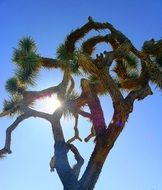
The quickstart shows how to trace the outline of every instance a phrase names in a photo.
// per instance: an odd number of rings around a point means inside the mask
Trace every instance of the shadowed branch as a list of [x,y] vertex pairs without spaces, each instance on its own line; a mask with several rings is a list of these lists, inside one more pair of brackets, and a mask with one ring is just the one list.
[[77,178],[79,177],[80,172],[81,168],[84,163],[84,160],[80,154],[78,150],[73,144],[69,144],[69,147],[71,151],[72,151],[77,162],[73,167],[73,170]]

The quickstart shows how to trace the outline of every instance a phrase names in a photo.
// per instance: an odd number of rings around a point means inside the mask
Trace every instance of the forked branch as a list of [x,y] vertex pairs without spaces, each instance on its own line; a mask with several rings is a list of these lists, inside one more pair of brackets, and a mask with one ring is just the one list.
[[78,140],[82,142],[82,140],[79,135],[78,124],[78,114],[77,114],[73,117],[75,117],[75,121],[74,130],[74,136],[67,141],[68,144],[72,143],[74,140]]
[[26,119],[28,119],[30,117],[39,117],[45,119],[49,121],[51,120],[51,116],[52,115],[48,114],[34,110],[31,109],[27,107],[22,105],[20,108],[20,109],[25,112],[22,115],[18,116],[16,120],[7,128],[6,132],[6,136],[4,148],[3,147],[0,151],[0,157],[4,157],[2,156],[8,153],[9,155],[11,152],[11,137],[12,133],[17,127],[20,123]]
[[79,177],[80,171],[81,168],[84,163],[84,160],[80,154],[78,150],[73,144],[69,144],[69,149],[72,151],[77,162],[73,167],[73,170],[77,178]]

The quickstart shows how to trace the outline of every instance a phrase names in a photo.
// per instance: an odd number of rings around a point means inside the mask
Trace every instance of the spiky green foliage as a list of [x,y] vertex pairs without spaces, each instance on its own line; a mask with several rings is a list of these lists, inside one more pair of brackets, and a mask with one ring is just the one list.
[[139,76],[139,74],[137,70],[131,70],[128,74],[128,78],[133,80],[138,78]]
[[39,66],[39,61],[40,59],[38,55],[33,52],[26,53],[19,51],[21,50],[15,49],[14,52],[13,57],[13,61],[19,66],[27,70],[30,69],[34,70],[38,68]]
[[73,54],[70,54],[67,52],[64,44],[61,44],[57,49],[56,56],[57,54],[57,59],[61,61],[66,62],[70,60],[73,60]]
[[12,57],[13,62],[17,65],[16,74],[17,77],[20,82],[25,85],[34,85],[35,83],[36,78],[38,75],[38,70],[40,67],[40,58],[38,54],[36,52],[36,44],[32,38],[30,37],[25,37],[20,40],[20,41],[17,49],[14,49],[13,58]]
[[136,69],[138,66],[138,61],[137,57],[130,53],[130,54],[125,57],[125,62],[124,62],[127,68],[130,69],[128,68],[132,69]]
[[70,61],[70,68],[71,72],[77,75],[78,74],[79,75],[80,74],[78,61],[75,59],[72,61]]
[[15,64],[22,65],[18,63],[21,63],[21,57],[23,57],[23,55],[21,51],[19,50],[21,49],[17,49],[15,48],[13,52],[12,59],[12,60]]
[[136,79],[139,75],[140,71],[140,67],[139,66],[137,57],[131,53],[128,54],[128,55],[118,62],[117,63],[114,68],[113,71],[115,71],[117,73],[118,77],[123,79],[125,80],[130,79],[128,80],[133,79],[133,80]]
[[20,82],[27,85],[35,85],[36,81],[36,79],[38,76],[38,71],[35,70],[34,72],[32,69],[27,70],[22,68],[18,68],[16,71],[16,75]]
[[26,37],[22,39],[21,39],[18,45],[18,48],[14,49],[13,55],[12,59],[13,61],[17,66],[22,68],[26,70],[30,70],[34,71],[38,69],[40,67],[39,60],[40,62],[40,58],[39,56],[36,52],[36,45],[34,41],[33,41],[31,37]]
[[[3,111],[7,111],[13,109],[16,105],[22,101],[22,96],[16,95],[14,95],[10,97],[9,100],[4,100],[3,107]],[[17,111],[16,109],[15,111]]]
[[72,106],[72,101],[73,103],[75,99],[76,100],[79,96],[78,93],[77,93],[74,91],[73,90],[70,94],[66,94],[65,98],[65,102],[63,108],[63,114],[65,118],[71,118],[74,114],[75,112],[75,108],[73,104]]
[[7,111],[13,108],[15,104],[13,101],[4,100],[3,107],[3,111]]
[[19,43],[19,47],[22,51],[27,52],[35,52],[36,50],[36,44],[34,40],[29,36],[30,37],[25,37],[20,40]]
[[78,74],[80,73],[79,69],[78,58],[80,51],[78,50],[79,51],[74,51],[73,54],[70,54],[67,52],[64,44],[61,44],[58,48],[56,54],[57,52],[57,59],[60,60],[63,65],[63,67],[64,69],[69,68],[71,72],[71,73]]
[[155,65],[148,64],[147,66],[148,68],[149,75],[151,82],[152,82],[158,86],[156,87],[159,87],[162,91],[162,76],[161,72],[157,66]]
[[121,81],[117,78],[115,78],[113,79],[118,88],[120,88],[121,90],[122,86]]
[[26,89],[26,86],[21,83],[16,77],[11,77],[13,78],[8,79],[6,82],[5,88],[8,92],[12,94],[21,93]]

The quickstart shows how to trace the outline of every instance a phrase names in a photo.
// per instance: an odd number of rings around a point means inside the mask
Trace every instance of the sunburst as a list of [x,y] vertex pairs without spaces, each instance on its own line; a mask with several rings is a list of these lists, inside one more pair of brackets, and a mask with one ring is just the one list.
[[61,106],[61,103],[58,99],[56,94],[53,95],[49,97],[45,97],[41,99],[35,101],[34,108],[39,111],[51,114],[58,108]]

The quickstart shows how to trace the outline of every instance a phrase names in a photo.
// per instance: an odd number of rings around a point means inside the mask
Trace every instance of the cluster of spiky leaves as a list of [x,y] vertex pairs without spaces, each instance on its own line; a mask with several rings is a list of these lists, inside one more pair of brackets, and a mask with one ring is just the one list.
[[132,79],[133,80],[138,78],[139,76],[139,72],[137,70],[133,70],[129,72],[128,75],[128,79]]
[[131,53],[130,53],[124,58],[123,62],[124,60],[124,65],[126,72],[127,77],[128,79],[132,79],[132,80],[137,78],[139,75],[138,64],[138,60],[136,56]]
[[137,69],[138,65],[138,60],[136,56],[131,53],[129,54],[125,57],[124,62],[127,68],[130,69],[128,68],[133,69]]
[[88,76],[88,81],[89,79],[90,83],[96,85],[96,88],[95,88],[97,92],[98,95],[102,96],[103,95],[107,95],[108,93],[107,87],[106,87],[104,83],[100,81],[100,80],[97,76],[93,75],[89,75],[91,76]]
[[79,94],[74,91],[73,91],[69,94],[68,92],[65,96],[65,100],[63,108],[63,113],[64,117],[69,118],[67,117],[71,118],[74,114],[76,110],[74,110],[74,106],[72,104],[74,101],[75,100],[79,97]]
[[11,94],[16,94],[16,93],[20,94],[26,89],[26,85],[22,84],[18,79],[19,78],[13,77],[11,78],[6,81],[5,89]]
[[65,47],[65,44],[61,44],[58,48],[56,54],[57,52],[57,58],[60,62],[61,60],[62,65],[62,69],[65,70],[69,69],[70,72],[76,74],[80,74],[78,61],[78,57],[80,53],[80,51],[78,50],[76,50],[71,54],[68,53]]
[[38,76],[38,70],[34,71],[30,69],[31,70],[25,70],[22,68],[18,68],[16,71],[16,75],[19,80],[24,84],[29,85],[33,85],[31,86],[35,85],[36,79]]
[[117,78],[115,78],[113,79],[118,88],[122,89],[123,91],[121,81]]
[[35,83],[36,78],[38,74],[38,70],[40,67],[40,60],[39,55],[35,52],[37,51],[35,42],[33,40],[31,37],[27,37],[23,38],[19,41],[18,48],[14,49],[12,60],[16,65],[16,69],[15,76],[7,80],[6,83],[5,87],[6,89],[10,94],[10,99],[4,101],[4,110],[8,110],[11,109],[18,103],[22,100],[22,95],[21,95],[26,89],[28,85],[34,85]]
[[35,52],[37,51],[35,42],[33,40],[31,37],[26,37],[21,39],[18,45],[18,48],[14,49],[13,58],[12,57],[13,62],[17,65],[16,74],[17,78],[24,84],[26,84],[33,85],[37,76],[38,72],[38,70],[40,67],[40,58],[38,54]]
[[[123,80],[124,82],[128,80],[132,80],[132,81],[137,79],[139,76],[139,72],[140,74],[139,69],[140,71],[139,66],[138,62],[139,64],[139,62],[136,56],[131,53],[129,54],[123,58],[119,63],[118,60],[113,70],[117,74],[117,78],[115,78],[115,82],[119,88],[122,88],[122,84]],[[126,83],[125,82],[124,88],[126,88],[127,89]],[[131,89],[130,85],[129,83],[128,89]],[[135,86],[131,87],[134,88],[134,87]]]
[[159,69],[160,68],[155,65],[155,67],[151,67],[153,66],[151,65],[148,66],[149,75],[151,82],[152,82],[158,86],[156,87],[159,87],[162,91],[162,75]]
[[[9,99],[10,100],[4,100],[3,107],[3,111],[7,111],[13,109],[15,106],[16,105],[20,102],[22,101],[22,96],[15,94],[16,95],[12,95]],[[15,110],[14,110],[10,113],[12,114],[16,112],[14,111],[19,111],[17,109]]]

